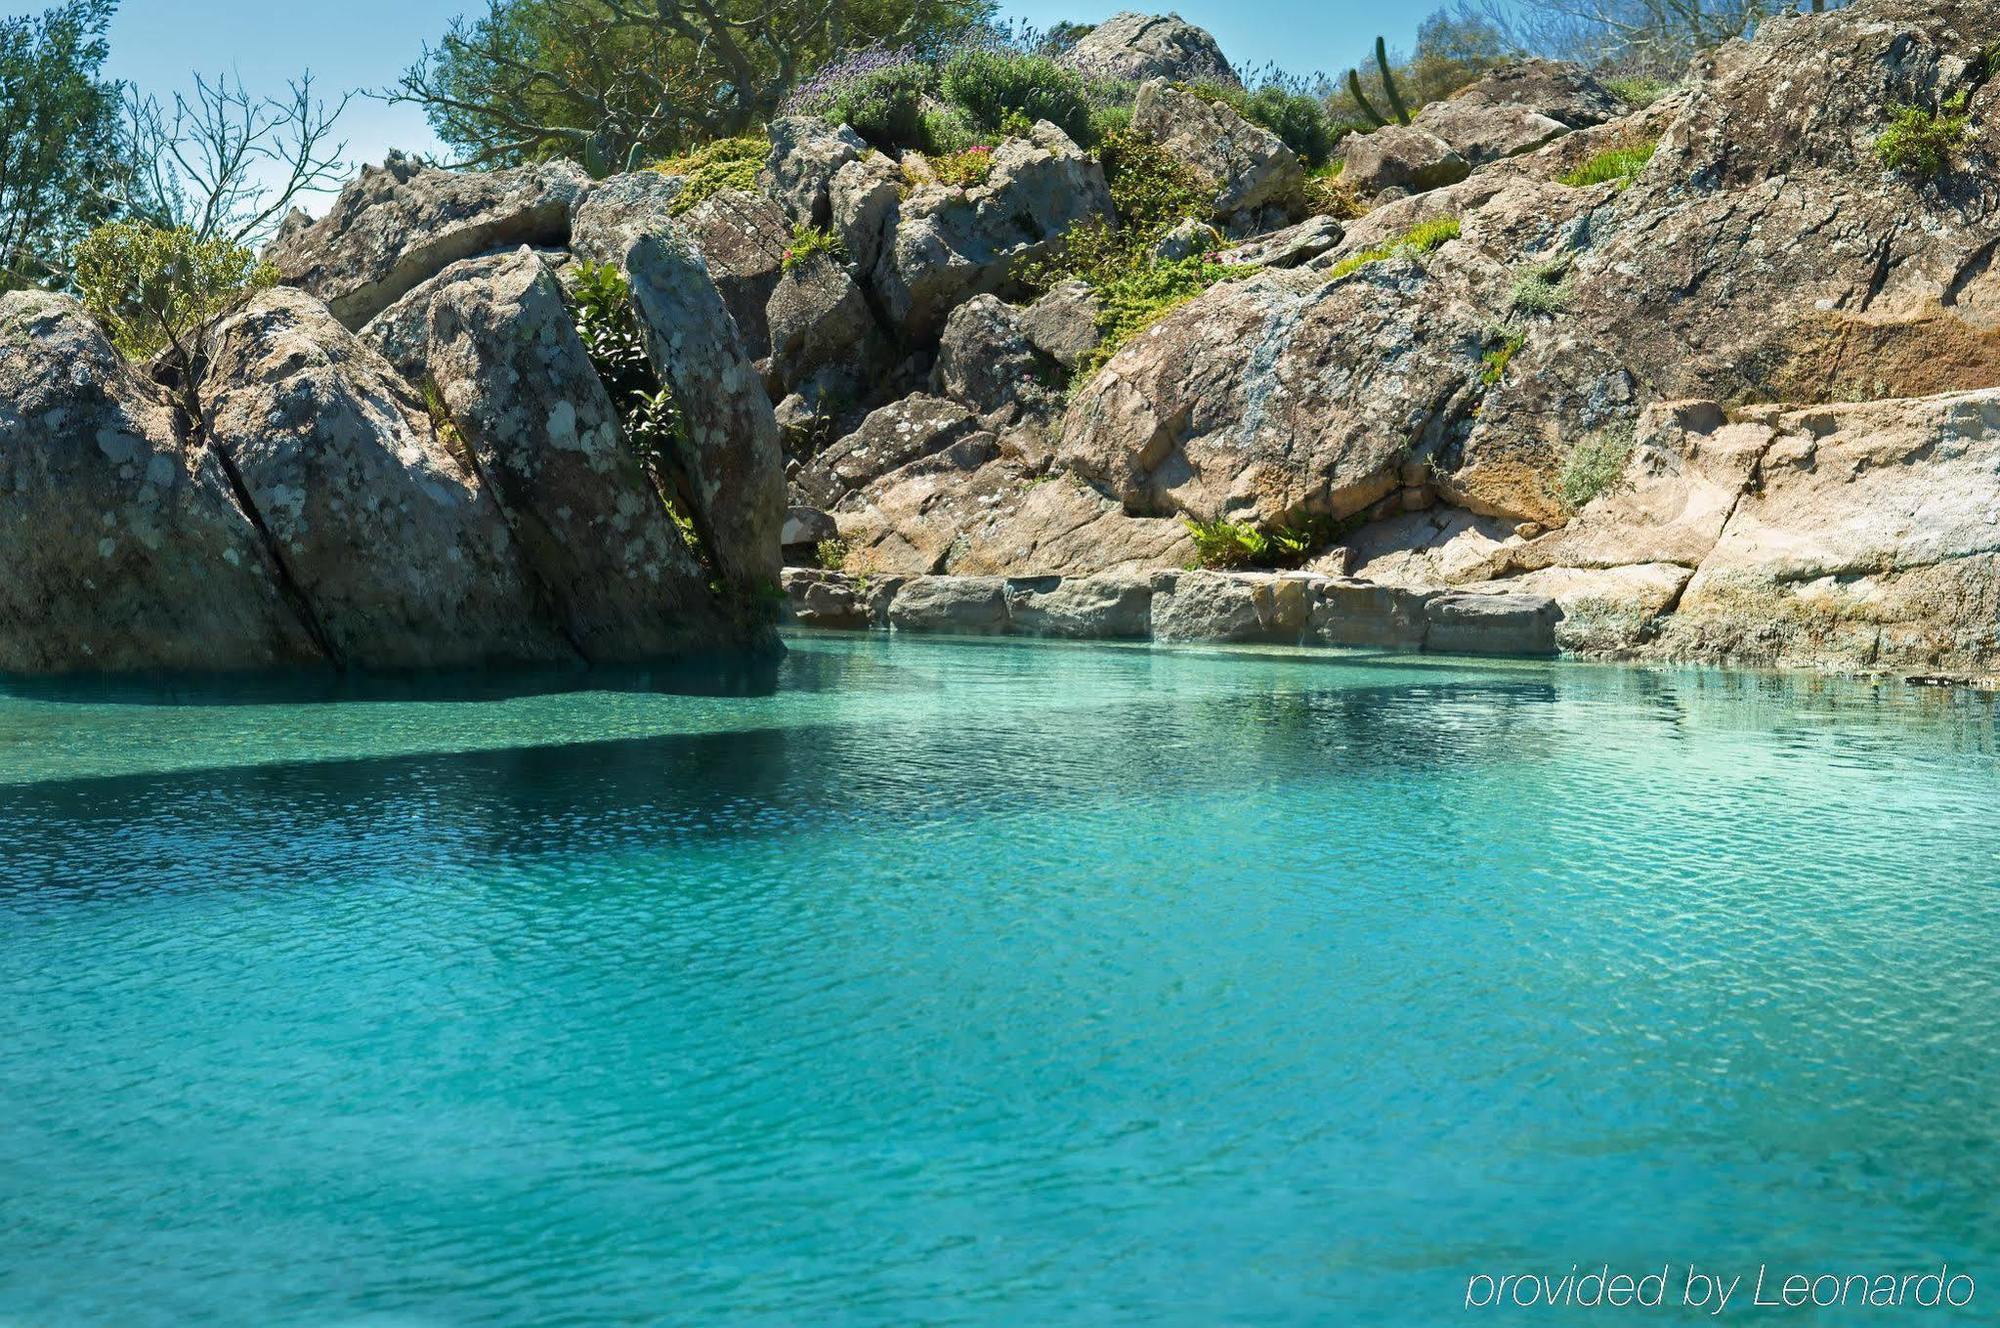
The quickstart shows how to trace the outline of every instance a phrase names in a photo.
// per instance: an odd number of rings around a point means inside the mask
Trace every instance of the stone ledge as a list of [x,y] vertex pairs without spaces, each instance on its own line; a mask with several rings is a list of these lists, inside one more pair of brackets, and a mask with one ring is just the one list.
[[860,576],[808,568],[785,569],[786,623],[819,628],[969,635],[1003,635],[1084,639],[1352,646],[1484,655],[1541,656],[1557,654],[1556,627],[1563,614],[1553,599],[1544,596],[1414,590],[1310,573],[1242,573],[1205,570],[1107,573],[1084,577]]

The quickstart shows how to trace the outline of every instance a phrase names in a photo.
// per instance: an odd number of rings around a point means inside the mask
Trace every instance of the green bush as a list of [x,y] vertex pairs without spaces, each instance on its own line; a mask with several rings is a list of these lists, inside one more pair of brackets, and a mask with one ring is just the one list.
[[1961,94],[1937,113],[1913,106],[1900,106],[1892,111],[1890,127],[1876,139],[1875,149],[1884,166],[1918,178],[1932,178],[1942,174],[1955,162],[1964,145],[1969,129],[1969,116],[1964,112],[1968,98]]
[[817,565],[822,569],[837,571],[843,567],[851,551],[851,546],[847,541],[837,538],[830,538],[819,541],[815,547]]
[[1621,188],[1629,186],[1637,177],[1654,154],[1657,144],[1651,141],[1611,148],[1598,153],[1576,169],[1560,177],[1558,183],[1573,187],[1586,187],[1616,181]]
[[1335,265],[1329,275],[1330,279],[1339,279],[1374,263],[1386,260],[1400,253],[1420,255],[1431,253],[1447,242],[1459,238],[1461,231],[1461,220],[1456,217],[1443,217],[1414,227],[1393,241],[1354,253]]
[[939,74],[939,92],[946,101],[964,110],[975,127],[989,133],[1007,132],[1010,121],[1051,121],[1080,144],[1091,141],[1091,103],[1083,78],[1042,56],[978,49],[959,52],[944,63]]
[[1314,552],[1340,539],[1357,521],[1338,522],[1321,515],[1313,515],[1298,525],[1275,524],[1261,527],[1250,523],[1225,520],[1203,521],[1190,518],[1182,519],[1196,546],[1196,564],[1202,567],[1219,570],[1251,568],[1280,569],[1300,567]]
[[1526,337],[1524,333],[1509,329],[1499,329],[1496,333],[1499,339],[1499,344],[1484,354],[1480,381],[1484,386],[1491,387],[1498,385],[1504,378],[1512,359],[1525,345]]
[[960,108],[949,106],[931,106],[924,109],[920,115],[921,131],[920,151],[934,155],[948,155],[961,152],[977,144],[980,136],[968,117]]
[[658,379],[632,302],[629,282],[615,264],[580,263],[572,273],[570,291],[576,327],[595,370],[620,415],[627,445],[640,461],[690,547],[700,558],[704,554],[691,522],[676,502],[677,484],[672,462],[687,446],[685,420],[669,388]]
[[1135,236],[1135,242],[1147,246],[1185,219],[1209,220],[1212,216],[1214,191],[1197,173],[1157,144],[1130,129],[1109,133],[1097,148],[1114,208],[1122,225]]
[[845,245],[840,236],[804,223],[798,223],[793,227],[790,240],[782,261],[782,270],[789,271],[822,258],[835,263],[845,262],[847,255]]
[[837,89],[823,113],[831,123],[848,125],[867,142],[886,151],[931,150],[924,117],[924,99],[933,91],[934,77],[930,68],[920,62],[909,61],[882,68]]
[[987,146],[975,145],[961,151],[934,158],[930,162],[932,172],[940,183],[962,188],[983,184],[990,175],[993,164],[993,149]]
[[1184,259],[1136,265],[1096,288],[1100,303],[1098,327],[1103,339],[1090,356],[1087,369],[1100,364],[1152,323],[1222,280],[1249,273],[1250,269],[1225,266],[1198,255]]
[[1596,497],[1613,490],[1619,485],[1635,444],[1635,430],[1628,424],[1579,441],[1568,450],[1558,477],[1558,492],[1564,504],[1572,511],[1580,510]]
[[261,263],[250,249],[221,238],[201,240],[190,227],[160,228],[142,222],[123,222],[97,227],[76,247],[73,272],[86,309],[105,326],[115,346],[130,359],[143,359],[169,347],[191,360],[201,331],[257,291],[276,284],[276,269]]
[[1652,105],[1672,89],[1672,85],[1654,78],[1641,76],[1611,78],[1604,80],[1604,86],[1622,101],[1634,109],[1643,109]]
[[1529,266],[1514,281],[1511,292],[1512,305],[1519,312],[1551,316],[1568,312],[1573,305],[1574,289],[1569,274],[1571,259],[1567,254],[1555,259]]
[[688,154],[659,161],[651,168],[661,173],[686,177],[686,184],[668,207],[672,215],[684,214],[703,201],[725,190],[756,191],[759,175],[769,157],[770,143],[761,134],[713,141]]

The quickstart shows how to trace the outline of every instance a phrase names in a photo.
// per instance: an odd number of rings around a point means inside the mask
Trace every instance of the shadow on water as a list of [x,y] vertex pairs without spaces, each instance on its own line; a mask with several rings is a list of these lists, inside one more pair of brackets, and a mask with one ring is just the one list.
[[554,670],[521,668],[432,672],[298,670],[202,674],[142,673],[101,676],[32,677],[0,674],[0,697],[59,704],[124,705],[153,707],[499,701],[588,691],[714,697],[756,697],[776,694],[785,660],[781,653],[764,654],[716,653],[644,666]]

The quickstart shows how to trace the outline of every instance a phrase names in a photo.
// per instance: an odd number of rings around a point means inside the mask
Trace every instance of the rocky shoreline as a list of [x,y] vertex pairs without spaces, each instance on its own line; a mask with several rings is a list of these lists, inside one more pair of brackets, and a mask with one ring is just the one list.
[[[1991,9],[1971,0],[1865,0],[1830,14],[1780,18],[1700,59],[1680,90],[1635,107],[1580,68],[1534,60],[1496,72],[1402,124],[1346,139],[1340,185],[1362,215],[1334,216],[1279,138],[1191,88],[1221,60],[1208,34],[1170,18],[1107,22],[1078,57],[1135,71],[1131,139],[1200,187],[1196,213],[1161,235],[1145,269],[1198,283],[1135,324],[1103,275],[1047,276],[1075,238],[1128,224],[1131,180],[1048,121],[1002,138],[962,177],[811,115],[773,121],[755,178],[648,169],[596,179],[566,161],[462,174],[399,157],[361,174],[318,221],[295,215],[264,254],[284,284],[253,296],[205,334],[196,411],[180,366],[126,363],[73,299],[36,291],[0,295],[0,672],[49,675],[153,669],[591,667],[776,646],[775,624],[1180,640],[1262,640],[1832,668],[1983,672],[2000,657],[2000,53]],[[1921,177],[1885,164],[1875,147],[1891,107],[1932,107],[1959,135],[1941,171]],[[671,427],[654,439],[603,361],[604,317],[628,329],[626,369]]]

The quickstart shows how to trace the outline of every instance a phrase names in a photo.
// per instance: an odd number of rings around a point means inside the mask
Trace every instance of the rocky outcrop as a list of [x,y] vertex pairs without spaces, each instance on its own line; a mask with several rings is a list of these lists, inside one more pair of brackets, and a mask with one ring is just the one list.
[[500,504],[515,542],[571,645],[590,663],[635,663],[680,653],[727,638],[706,588],[708,575],[682,541],[660,497],[623,436],[619,419],[563,306],[561,286],[536,255],[524,253],[481,261],[437,297],[430,310],[430,370],[457,442]]
[[366,167],[318,221],[289,223],[263,254],[285,281],[318,296],[345,326],[356,330],[416,286],[458,260],[496,249],[564,244],[569,236],[571,211],[589,186],[588,177],[572,163],[559,161],[484,173],[462,173],[431,167],[414,158],[392,155],[381,167]]
[[1051,124],[1043,122],[1032,139],[1010,139],[994,150],[992,167],[986,183],[966,189],[933,184],[916,188],[900,204],[891,244],[882,251],[873,281],[887,316],[913,341],[934,337],[954,307],[975,295],[1005,290],[1021,265],[1045,253],[1073,226],[1087,219],[1111,219],[1112,207],[1100,166]]
[[1364,198],[1427,192],[1464,180],[1471,172],[1473,165],[1443,138],[1427,129],[1414,124],[1386,126],[1365,135],[1351,135],[1343,146],[1343,181]]
[[1286,207],[1295,204],[1303,184],[1303,169],[1296,155],[1273,133],[1245,119],[1225,103],[1156,79],[1141,86],[1133,111],[1133,128],[1155,141],[1214,186],[1211,208],[1217,217],[1247,215],[1267,206]]
[[500,508],[426,414],[422,403],[383,360],[339,324],[322,304],[302,292],[280,288],[258,296],[215,330],[211,392],[202,424],[204,435],[228,465],[268,534],[282,576],[308,603],[315,634],[336,664],[354,669],[463,668],[510,664],[573,664],[578,654],[550,621]]
[[783,272],[767,307],[772,351],[771,378],[776,396],[803,391],[816,401],[864,399],[894,357],[859,286],[841,265],[822,256],[794,264]]
[[237,503],[225,466],[212,451],[188,445],[167,402],[131,371],[76,301],[46,292],[0,294],[0,671],[32,673],[263,668],[316,662],[320,651],[295,612],[254,524]]
[[1210,33],[1173,15],[1159,16],[1122,11],[1101,22],[1057,58],[1059,63],[1094,78],[1138,82],[1156,78],[1184,84],[1213,83],[1239,88],[1240,81]]
[[832,126],[818,115],[799,115],[774,119],[767,129],[771,147],[766,170],[771,194],[794,222],[824,229],[831,220],[830,187],[838,171],[871,151],[863,139],[848,126]]
[[803,627],[930,634],[1153,640],[1165,643],[1234,643],[1355,646],[1477,655],[1547,656],[1556,652],[1554,628],[1561,614],[1551,599],[1527,595],[1430,594],[1305,573],[1228,573],[1208,571],[1113,572],[1078,577],[924,576],[858,579],[838,572],[790,568],[785,577],[789,618]]
[[707,270],[738,328],[746,353],[759,360],[772,351],[766,309],[778,284],[790,239],[790,226],[784,209],[768,197],[739,190],[723,190],[693,206],[679,220],[679,228],[701,252]]
[[955,401],[919,393],[871,412],[856,430],[816,456],[794,485],[814,505],[831,508],[860,488],[916,460],[940,452],[978,429],[973,412]]
[[1447,98],[1428,104],[1415,115],[1412,125],[1443,142],[1464,161],[1474,168],[1537,149],[1572,131],[1598,125],[1623,115],[1627,109],[1610,90],[1579,65],[1549,60],[1527,60],[1503,67]]
[[1040,415],[1052,411],[1059,401],[1057,362],[1037,349],[1028,339],[1012,307],[989,295],[976,296],[955,310],[944,328],[932,377],[932,392],[956,401],[980,416],[1012,407]]

